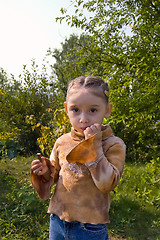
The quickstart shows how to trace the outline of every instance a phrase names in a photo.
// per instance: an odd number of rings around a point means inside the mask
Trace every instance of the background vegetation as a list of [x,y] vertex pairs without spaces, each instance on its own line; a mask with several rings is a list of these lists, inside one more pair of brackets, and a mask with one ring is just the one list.
[[[20,167],[21,161],[27,167],[24,172],[28,171],[30,158],[20,158],[14,159],[17,155],[30,156],[39,151],[44,155],[49,156],[55,141],[61,134],[70,131],[70,125],[63,108],[68,81],[80,75],[97,75],[108,81],[110,88],[110,99],[114,106],[111,116],[107,121],[113,129],[116,135],[122,138],[127,146],[127,155],[126,160],[127,164],[122,183],[114,196],[113,211],[113,216],[111,228],[112,235],[120,236],[129,239],[158,239],[157,230],[159,226],[158,209],[160,198],[158,191],[159,183],[159,170],[160,166],[159,155],[160,105],[159,97],[160,89],[160,73],[159,64],[160,52],[159,48],[160,24],[160,8],[159,1],[114,0],[74,0],[73,4],[75,12],[72,16],[68,14],[66,9],[61,8],[61,15],[56,21],[65,21],[71,26],[79,27],[83,32],[80,36],[72,35],[61,44],[61,49],[48,49],[42,69],[37,66],[35,59],[31,63],[31,71],[26,65],[17,80],[14,76],[9,77],[4,70],[0,68],[0,154],[2,165],[0,172],[2,183],[1,188],[4,193],[4,198],[1,196],[2,208],[1,226],[5,226],[2,236],[15,233],[21,220],[20,229],[31,235],[28,229],[22,228],[27,225],[37,224],[37,232],[34,239],[38,239],[38,228],[42,224],[45,236],[47,227],[44,223],[40,210],[46,211],[46,204],[38,200],[25,175],[20,175],[24,181],[12,175],[12,165]],[[144,235],[139,235],[143,224],[146,228]],[[17,205],[14,199],[19,199],[25,203]],[[33,204],[38,201],[39,208],[33,209]],[[5,160],[6,155],[13,161]],[[39,213],[34,218],[32,212]],[[29,211],[32,216],[28,218]],[[45,239],[42,234],[40,239]],[[19,239],[13,235],[13,239]],[[149,226],[148,220],[152,222]],[[127,197],[130,191],[129,200]],[[125,29],[130,29],[129,33]]]
[[[110,217],[111,222],[108,226],[109,235],[111,240],[125,239],[130,240],[159,240],[160,218],[160,212],[159,203],[160,199],[159,184],[160,175],[159,166],[159,162],[156,163],[152,161],[152,162],[145,165],[140,163],[132,164],[127,163],[125,167],[123,176],[119,185],[111,194],[112,198]],[[43,201],[39,199],[30,182],[29,175],[30,165],[34,157],[27,158],[21,157],[11,159],[6,159],[1,161],[0,170],[0,189],[1,193],[0,198],[0,239],[5,240],[11,239],[26,240],[33,240],[48,239],[49,223],[49,215],[47,212],[49,201]],[[52,190],[54,192],[54,185]]]

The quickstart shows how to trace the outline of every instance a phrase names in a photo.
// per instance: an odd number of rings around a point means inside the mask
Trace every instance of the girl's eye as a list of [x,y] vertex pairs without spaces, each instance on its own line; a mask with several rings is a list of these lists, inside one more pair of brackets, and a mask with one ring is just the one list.
[[91,109],[90,111],[94,113],[94,112],[98,111],[95,109]]
[[78,112],[80,110],[77,108],[72,109],[73,112]]

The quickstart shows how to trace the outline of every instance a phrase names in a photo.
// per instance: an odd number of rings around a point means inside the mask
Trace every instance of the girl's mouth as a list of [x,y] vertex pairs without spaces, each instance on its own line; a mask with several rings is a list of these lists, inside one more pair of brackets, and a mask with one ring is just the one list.
[[81,130],[83,131],[88,127],[81,127]]

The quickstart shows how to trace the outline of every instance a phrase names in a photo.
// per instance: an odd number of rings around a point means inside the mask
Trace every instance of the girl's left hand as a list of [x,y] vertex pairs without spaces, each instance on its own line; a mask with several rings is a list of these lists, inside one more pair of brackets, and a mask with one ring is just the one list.
[[92,125],[91,126],[86,128],[84,132],[85,138],[85,140],[91,137],[101,131],[101,125],[97,123],[96,123]]

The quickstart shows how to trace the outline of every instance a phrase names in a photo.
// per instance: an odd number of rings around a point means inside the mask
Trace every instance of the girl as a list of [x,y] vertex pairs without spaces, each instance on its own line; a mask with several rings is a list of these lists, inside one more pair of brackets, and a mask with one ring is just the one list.
[[69,83],[66,100],[64,106],[72,126],[71,132],[63,135],[56,141],[49,160],[43,157],[32,162],[31,167],[31,180],[34,187],[38,193],[40,198],[47,199],[50,197],[50,189],[52,184],[56,182],[56,188],[54,194],[51,198],[48,210],[50,214],[50,240],[62,240],[66,239],[71,240],[108,240],[108,235],[106,225],[109,221],[108,215],[110,204],[109,192],[115,188],[119,181],[123,170],[125,158],[125,144],[120,138],[115,137],[109,125],[102,125],[103,119],[109,117],[113,105],[108,100],[109,92],[108,85],[101,78],[90,76],[86,77],[82,76],[73,80]]

